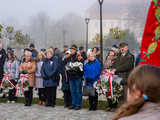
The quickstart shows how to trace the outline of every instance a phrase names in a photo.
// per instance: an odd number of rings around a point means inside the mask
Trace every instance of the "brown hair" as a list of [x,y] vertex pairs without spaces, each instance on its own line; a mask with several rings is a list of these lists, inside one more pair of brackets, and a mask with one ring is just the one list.
[[15,55],[9,52],[7,54],[6,60],[8,63],[9,59],[8,54],[12,55],[11,56],[11,61],[14,62],[16,58]]
[[148,100],[146,101],[143,97],[143,96],[140,98],[131,102],[128,102],[120,107],[114,117],[113,120],[117,120],[123,117],[126,117],[132,115],[136,113],[141,109],[146,102],[152,102],[156,103],[160,102],[160,77],[159,79],[160,72],[160,68],[149,65],[141,65],[143,66],[139,66],[132,71],[128,79],[128,88],[131,94],[132,93],[134,92],[134,87],[137,87],[135,88],[143,93],[141,94],[146,94],[148,96]]

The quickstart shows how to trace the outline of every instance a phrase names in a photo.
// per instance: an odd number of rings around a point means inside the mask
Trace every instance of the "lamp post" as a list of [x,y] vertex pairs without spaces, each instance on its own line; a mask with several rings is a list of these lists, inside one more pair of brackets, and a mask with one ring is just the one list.
[[101,57],[102,67],[103,65],[103,34],[102,21],[102,5],[104,0],[98,0],[100,7],[100,51]]
[[88,26],[90,19],[89,18],[85,18],[86,26],[86,53],[88,49]]
[[62,30],[63,38],[63,45],[66,45],[66,32],[68,32],[64,29]]

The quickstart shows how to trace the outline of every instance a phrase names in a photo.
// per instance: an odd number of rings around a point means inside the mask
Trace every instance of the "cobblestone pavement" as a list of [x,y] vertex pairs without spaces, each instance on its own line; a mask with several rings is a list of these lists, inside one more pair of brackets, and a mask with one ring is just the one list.
[[26,107],[22,104],[13,104],[4,103],[0,104],[0,120],[112,120],[110,119],[113,114],[113,113],[98,110],[96,111],[88,111],[87,109],[83,109],[78,111],[69,110],[65,108],[62,106],[57,106],[54,108],[47,107],[36,105],[32,105],[32,107]]

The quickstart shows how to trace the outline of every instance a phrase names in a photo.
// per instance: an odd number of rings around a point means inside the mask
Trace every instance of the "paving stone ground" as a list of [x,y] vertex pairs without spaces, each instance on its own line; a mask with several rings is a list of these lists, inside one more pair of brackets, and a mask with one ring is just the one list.
[[0,106],[0,120],[111,120],[111,116],[114,114],[110,112],[106,112],[101,110],[93,111],[89,111],[86,109],[82,109],[78,111],[70,110],[67,109],[62,106],[57,106],[54,108],[46,107],[37,105],[33,105],[30,107],[26,107],[22,104],[15,104],[1,103]]

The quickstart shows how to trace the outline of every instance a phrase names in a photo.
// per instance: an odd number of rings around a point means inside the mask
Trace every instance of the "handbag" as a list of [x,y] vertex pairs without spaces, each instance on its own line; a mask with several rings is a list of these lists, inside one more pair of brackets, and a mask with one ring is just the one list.
[[92,86],[84,86],[83,89],[83,96],[89,96],[94,97],[95,95],[96,89]]

